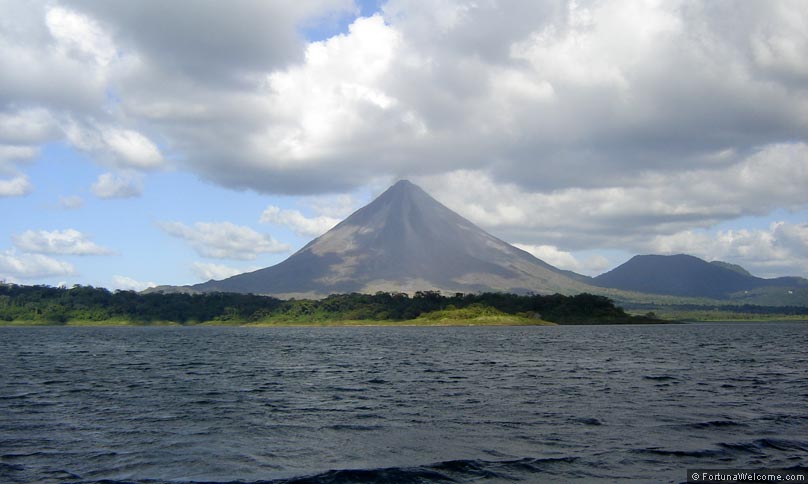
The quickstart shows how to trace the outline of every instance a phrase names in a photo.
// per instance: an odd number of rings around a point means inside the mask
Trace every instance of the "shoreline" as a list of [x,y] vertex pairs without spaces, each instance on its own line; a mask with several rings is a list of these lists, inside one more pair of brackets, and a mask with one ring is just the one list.
[[604,322],[556,323],[545,321],[490,321],[456,320],[421,321],[414,320],[394,321],[364,320],[337,320],[333,321],[303,322],[290,321],[286,322],[223,322],[183,323],[165,321],[146,323],[122,321],[101,322],[97,321],[57,323],[29,321],[21,322],[12,322],[0,321],[0,327],[161,327],[211,327],[280,328],[293,327],[297,328],[314,327],[502,327],[555,326],[625,326],[648,325],[685,324],[689,322],[710,322],[704,321],[661,320],[654,322],[647,321],[627,322]]
[[214,321],[181,323],[173,321],[140,322],[119,320],[101,321],[70,321],[65,323],[34,321],[0,321],[0,327],[213,327],[276,328],[294,327],[298,328],[311,327],[498,327],[539,326],[572,326],[581,325],[608,326],[676,324],[719,323],[731,324],[780,322],[808,323],[807,318],[769,318],[747,319],[693,319],[685,318],[673,320],[663,319],[652,321],[597,322],[556,323],[542,320],[536,320],[514,317],[512,318],[490,318],[419,320],[420,319],[395,321],[391,320],[337,320],[304,322],[292,321],[251,322],[247,321]]
[[258,328],[267,327],[460,327],[483,326],[493,327],[498,326],[557,326],[559,324],[545,321],[527,322],[506,321],[502,322],[480,322],[460,320],[438,321],[428,321],[422,322],[411,320],[398,321],[358,320],[338,320],[334,321],[300,322],[238,322],[234,323],[218,321],[198,323],[158,322],[149,323],[131,322],[77,322],[57,323],[28,321],[24,322],[0,322],[0,327],[243,327],[247,328],[252,327]]

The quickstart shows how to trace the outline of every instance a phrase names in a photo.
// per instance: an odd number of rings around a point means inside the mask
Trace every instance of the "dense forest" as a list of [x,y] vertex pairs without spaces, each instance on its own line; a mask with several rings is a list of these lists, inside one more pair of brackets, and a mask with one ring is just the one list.
[[173,322],[181,324],[196,324],[206,322],[258,323],[287,322],[311,323],[321,321],[357,320],[398,321],[411,320],[441,311],[453,311],[482,314],[490,311],[561,324],[649,322],[649,318],[631,317],[606,297],[588,294],[572,296],[557,295],[520,295],[496,293],[442,295],[435,291],[416,292],[412,297],[404,293],[338,294],[318,300],[285,300],[264,296],[227,293],[192,294],[142,294],[132,291],[115,291],[89,286],[58,287],[0,284],[0,322],[18,321],[36,323],[63,324],[73,321],[91,322],[124,321],[142,324]]

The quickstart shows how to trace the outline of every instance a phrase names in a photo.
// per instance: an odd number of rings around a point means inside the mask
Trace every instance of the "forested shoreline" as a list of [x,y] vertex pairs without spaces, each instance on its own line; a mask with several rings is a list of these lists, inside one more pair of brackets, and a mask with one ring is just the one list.
[[566,324],[612,324],[658,322],[654,318],[631,316],[606,297],[586,293],[573,296],[556,295],[520,295],[500,293],[463,294],[443,295],[436,291],[422,291],[410,296],[404,293],[348,294],[335,294],[319,300],[300,299],[283,300],[267,296],[227,293],[187,294],[138,293],[133,291],[112,291],[102,288],[76,285],[71,288],[36,285],[0,284],[0,323],[24,322],[34,324],[67,324],[75,321],[102,324],[116,321],[137,324],[153,324],[169,322],[186,325],[214,322],[226,324],[277,323],[312,323],[334,321],[410,321],[419,318],[434,319],[438,316],[469,318],[481,316],[509,315],[529,320]]

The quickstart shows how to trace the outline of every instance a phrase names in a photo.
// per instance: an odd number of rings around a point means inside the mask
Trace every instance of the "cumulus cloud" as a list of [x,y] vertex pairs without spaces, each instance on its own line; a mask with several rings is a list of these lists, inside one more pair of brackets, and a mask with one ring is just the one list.
[[[631,184],[638,172],[668,173],[711,162],[727,167],[739,161],[747,151],[772,143],[797,139],[807,120],[798,107],[807,104],[805,94],[784,84],[760,83],[752,71],[759,70],[735,37],[738,31],[753,31],[765,21],[775,25],[794,21],[774,10],[745,5],[727,26],[723,8],[705,9],[696,4],[609,2],[570,4],[568,8],[536,8],[537,14],[528,14],[528,8],[498,9],[495,5],[451,3],[441,7],[396,1],[388,3],[382,16],[358,19],[347,34],[309,45],[302,63],[268,75],[267,93],[258,92],[262,108],[250,114],[256,122],[244,133],[243,170],[237,173],[206,163],[199,166],[211,177],[227,184],[266,190],[306,190],[297,180],[305,179],[308,187],[327,183],[336,188],[365,181],[380,172],[425,174],[485,166],[498,180],[516,183],[526,191]],[[729,149],[737,154],[722,160],[714,156]]]
[[17,253],[15,249],[0,251],[0,278],[7,280],[29,280],[43,278],[71,275],[75,274],[75,269],[70,263],[62,261],[40,254]]
[[581,264],[571,253],[560,250],[556,247],[548,245],[536,245],[515,243],[513,245],[558,268],[575,271],[581,271]]
[[12,142],[17,145],[40,144],[49,141],[67,140],[79,148],[86,150],[102,162],[137,168],[153,168],[164,163],[162,156],[154,143],[142,133],[127,126],[132,120],[114,109],[116,101],[114,84],[118,72],[126,66],[130,56],[119,57],[116,43],[110,35],[109,28],[93,16],[49,2],[28,2],[25,6],[5,1],[1,5],[5,18],[14,20],[0,25],[0,68],[4,73],[0,82],[0,144]]
[[[56,113],[67,112],[92,116],[104,115],[104,105],[108,94],[110,75],[109,66],[103,66],[88,57],[85,47],[69,39],[74,36],[77,40],[81,28],[77,24],[84,22],[85,27],[93,27],[93,21],[89,17],[74,23],[70,20],[66,9],[45,1],[36,1],[21,3],[5,0],[0,6],[7,21],[0,24],[0,69],[4,74],[0,79],[0,112],[7,115],[19,112],[19,108],[24,106],[30,109],[47,111],[46,117],[50,117]],[[60,136],[55,131],[52,136]]]
[[307,217],[297,210],[283,210],[276,206],[268,206],[263,212],[260,218],[260,222],[285,226],[289,228],[297,234],[303,236],[317,236],[321,235],[339,223],[340,219],[325,216]]
[[204,281],[213,280],[220,280],[252,270],[258,269],[258,267],[247,269],[241,269],[221,264],[197,262],[194,262],[191,267],[195,275],[200,279]]
[[[23,145],[16,148],[18,158],[27,158],[36,151],[24,151],[23,146],[30,150],[35,148],[27,145],[40,143],[52,137],[56,132],[57,128],[53,117],[49,111],[41,108],[31,108],[5,112],[0,112],[0,143],[15,145]],[[8,155],[4,150],[0,150],[0,159]]]
[[298,31],[301,26],[329,15],[352,12],[355,8],[351,0],[305,0],[293,2],[261,2],[242,0],[231,1],[225,10],[215,1],[192,2],[146,3],[133,4],[125,0],[116,0],[101,2],[81,0],[70,4],[83,14],[99,20],[114,29],[116,41],[155,65],[158,69],[170,71],[173,75],[192,78],[204,83],[231,85],[249,83],[250,77],[298,61],[305,44]]
[[25,175],[19,175],[9,179],[0,179],[0,197],[15,197],[27,195],[29,193],[33,190],[33,186]]
[[73,229],[48,231],[42,230],[37,231],[29,230],[12,237],[13,244],[21,250],[28,252],[46,254],[79,255],[110,255],[112,251],[91,241],[87,235]]
[[130,173],[117,175],[110,173],[102,173],[91,187],[92,192],[100,199],[131,198],[138,197],[142,194],[142,184],[141,177]]
[[[105,150],[128,167],[153,168],[165,160],[147,133],[159,133],[161,142],[178,150],[184,167],[226,186],[299,194],[352,189],[380,176],[425,175],[484,168],[498,181],[517,184],[526,192],[633,185],[638,173],[665,176],[680,169],[704,166],[729,169],[754,149],[804,139],[808,108],[804,59],[808,57],[807,14],[798,0],[773,3],[631,2],[515,2],[503,9],[495,2],[442,2],[436,5],[408,0],[390,0],[376,16],[356,19],[345,34],[307,44],[297,33],[310,20],[355,11],[349,1],[318,0],[292,3],[236,2],[224,11],[210,3],[171,2],[171,6],[124,2],[72,2],[69,7],[43,3],[26,8],[10,5],[9,10],[26,28],[4,27],[7,40],[27,31],[27,43],[8,42],[7,65],[14,65],[34,91],[13,97],[53,106],[69,103],[42,91],[43,71],[58,72],[73,102],[96,97],[89,107],[70,109],[80,134],[67,129],[69,139],[103,157]],[[72,74],[78,69],[89,73],[83,80]],[[31,62],[10,62],[14,56]]]
[[147,138],[136,131],[120,129],[109,129],[104,134],[104,141],[109,146],[110,150],[123,160],[129,165],[141,168],[148,168],[157,166],[163,163],[163,159],[157,147]]
[[99,158],[119,167],[145,170],[159,167],[165,164],[165,160],[156,145],[149,139],[137,131],[110,126],[89,125],[81,126],[73,122],[66,125],[64,129],[68,140],[76,147],[85,151],[97,154]]
[[46,11],[45,20],[48,29],[56,42],[56,47],[65,55],[74,55],[88,58],[103,66],[108,65],[115,55],[115,48],[112,40],[93,18],[59,6],[52,6]]
[[197,222],[192,227],[179,222],[161,222],[157,225],[168,234],[186,240],[203,257],[222,259],[252,260],[262,253],[281,253],[289,251],[291,247],[287,244],[279,242],[268,234],[261,234],[246,226],[240,226],[227,222]]
[[112,280],[111,289],[116,290],[123,290],[142,291],[150,287],[157,287],[156,283],[150,281],[146,282],[139,281],[127,276],[117,275],[113,275]]
[[[5,127],[8,118],[22,114],[35,124],[11,123],[29,139],[38,138],[36,142],[65,139],[100,162],[128,168],[151,169],[167,164],[151,133],[161,133],[160,139],[182,147],[192,166],[205,166],[207,145],[194,149],[200,142],[232,132],[244,140],[256,118],[256,108],[263,110],[262,96],[267,74],[301,60],[306,46],[300,31],[357,12],[351,0],[307,0],[291,3],[234,1],[224,10],[214,2],[172,2],[168,5],[119,1],[102,2],[80,1],[62,5],[52,2],[34,1],[23,4],[5,0],[0,7],[9,21],[0,26],[0,106],[0,126]],[[220,162],[227,148],[211,153],[211,157]],[[0,145],[12,130],[0,130]],[[240,149],[234,147],[236,158],[245,159]],[[33,106],[20,112],[17,106]]]

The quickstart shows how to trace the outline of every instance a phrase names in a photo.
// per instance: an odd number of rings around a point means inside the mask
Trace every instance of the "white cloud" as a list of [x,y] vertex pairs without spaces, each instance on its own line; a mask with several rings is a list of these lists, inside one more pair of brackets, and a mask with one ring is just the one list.
[[96,244],[89,240],[88,236],[74,229],[48,231],[42,230],[36,231],[28,230],[19,235],[12,236],[12,241],[17,248],[27,252],[47,254],[78,255],[110,255],[112,251]]
[[123,290],[142,291],[150,287],[155,287],[158,285],[152,281],[144,282],[136,280],[130,277],[119,275],[113,275],[112,280],[111,289],[116,290]]
[[[54,136],[56,129],[54,119],[50,112],[42,108],[30,108],[17,111],[0,112],[0,143],[20,144],[24,145],[42,142]],[[32,151],[20,153],[21,157],[28,157]],[[35,147],[28,146],[27,148],[36,152]]]
[[204,281],[213,280],[222,280],[238,274],[258,269],[258,267],[247,269],[241,269],[221,264],[210,263],[194,262],[191,267],[195,275],[200,279]]
[[511,45],[511,56],[526,60],[539,75],[553,84],[567,83],[578,86],[591,86],[604,85],[621,90],[628,87],[630,71],[635,68],[634,63],[654,55],[652,49],[667,37],[674,37],[681,33],[682,21],[674,11],[649,2],[637,2],[613,1],[584,7],[574,2],[569,3],[566,21],[554,22],[532,33],[528,38]]
[[38,153],[38,148],[30,146],[4,145],[0,144],[0,173],[14,173],[14,170],[11,168],[13,164],[28,161],[34,158]]
[[302,213],[296,210],[283,210],[276,206],[268,206],[261,215],[259,222],[280,225],[288,227],[298,235],[307,236],[317,236],[321,235],[339,223],[340,219],[324,216],[320,216],[309,218],[305,217]]
[[372,127],[378,127],[377,123],[384,120],[385,112],[394,107],[398,102],[378,88],[379,79],[386,74],[393,59],[399,39],[396,31],[385,25],[381,15],[357,20],[350,28],[349,34],[310,44],[306,52],[306,63],[299,67],[273,73],[269,77],[269,106],[280,122],[267,126],[267,130],[253,138],[254,149],[268,153],[268,162],[282,168],[290,161],[294,160],[305,164],[327,155],[335,146],[351,140],[357,133]]
[[355,5],[349,0],[304,0],[292,2],[231,2],[225,10],[217,5],[183,1],[154,4],[141,2],[133,4],[127,0],[112,0],[103,2],[84,2],[76,4],[83,14],[96,18],[112,28],[114,38],[121,46],[121,50],[133,51],[155,65],[156,69],[168,72],[173,76],[192,78],[203,84],[223,85],[229,87],[250,83],[252,76],[282,66],[299,59],[304,46],[297,30],[332,14],[337,16],[356,10]]
[[15,197],[27,195],[29,193],[33,190],[33,186],[25,175],[19,175],[9,179],[0,179],[0,197]]
[[0,279],[18,280],[27,280],[52,277],[71,275],[75,274],[75,269],[70,263],[57,260],[44,255],[38,254],[18,253],[13,249],[0,252]]
[[84,206],[84,201],[81,197],[76,195],[70,196],[64,196],[59,198],[58,204],[60,208],[67,210],[72,210],[80,208]]
[[[356,19],[345,34],[307,44],[297,34],[309,22],[357,11],[348,0],[285,3],[245,2],[223,9],[177,1],[162,6],[121,1],[81,2],[65,7],[47,3],[3,7],[16,21],[0,28],[0,65],[14,75],[0,82],[0,91],[15,100],[67,113],[63,127],[69,140],[107,164],[144,170],[167,164],[155,140],[172,149],[184,167],[225,186],[295,194],[347,191],[378,177],[425,176],[462,170],[486,170],[498,181],[515,184],[527,193],[633,185],[636,174],[661,176],[696,167],[727,168],[752,149],[805,140],[808,107],[803,58],[808,57],[807,14],[799,1],[700,4],[692,2],[517,2],[504,9],[495,2],[452,1],[429,4],[407,0],[390,0],[376,16]],[[720,151],[741,154],[722,162],[710,157]]]
[[536,245],[515,243],[513,245],[558,268],[577,272],[581,270],[581,264],[571,253],[560,250],[556,247],[548,245]]
[[[188,113],[164,108],[182,98],[237,142],[221,146],[210,122],[193,124],[203,131],[169,132],[189,148],[187,165],[224,185],[290,193],[351,189],[378,176],[427,175],[464,169],[488,171],[498,182],[513,183],[526,193],[633,186],[637,175],[667,177],[681,169],[707,168],[728,169],[750,151],[804,139],[808,95],[784,82],[758,82],[758,66],[743,47],[749,39],[738,38],[739,32],[758,32],[762,26],[794,25],[807,16],[792,2],[783,7],[735,6],[729,16],[725,4],[706,8],[696,5],[612,0],[595,4],[518,4],[502,10],[493,3],[450,2],[434,5],[405,1],[388,1],[382,15],[355,20],[348,33],[308,45],[299,63],[267,72],[265,83],[251,90],[225,91],[218,96],[175,82],[130,105],[136,110],[146,105],[160,106],[161,122],[188,123]],[[782,35],[802,54],[801,32],[789,26]],[[737,154],[724,160],[713,157],[722,151]]]
[[778,28],[774,29],[764,25],[760,25],[751,33],[749,43],[754,61],[764,72],[768,71],[780,76],[797,80],[808,81],[808,66],[804,61],[804,56],[808,49],[808,37],[805,33],[807,25],[805,15],[794,15],[793,7],[799,8],[800,4],[793,2],[779,2],[771,6],[771,15],[777,19]]
[[[54,36],[48,27],[46,18],[49,10],[47,3],[34,1],[21,4],[11,1],[4,1],[2,7],[6,21],[0,27],[0,64],[5,75],[0,79],[0,98],[5,106],[41,106],[49,111],[54,107],[89,109],[93,101],[103,100],[105,76],[96,64],[74,55],[66,49],[66,45]],[[10,99],[16,102],[6,104]]]
[[159,227],[168,234],[188,241],[195,250],[201,255],[208,258],[223,259],[251,260],[263,253],[281,253],[289,251],[291,247],[287,244],[279,242],[269,235],[259,233],[249,227],[236,225],[229,222],[197,222],[191,227],[179,222],[159,222]]
[[106,160],[111,164],[124,168],[143,170],[158,168],[164,165],[166,161],[155,144],[145,136],[137,131],[111,126],[105,126],[89,124],[83,126],[71,121],[63,127],[68,140],[76,147],[87,152],[94,153],[102,160]]
[[147,138],[138,132],[131,130],[113,128],[105,130],[103,134],[103,138],[110,150],[118,159],[123,160],[124,165],[139,168],[153,168],[159,166],[165,162],[157,147]]
[[18,149],[27,148],[29,153],[17,153],[29,159],[41,143],[66,139],[77,147],[87,151],[106,164],[139,169],[151,169],[164,165],[165,161],[156,145],[142,133],[126,126],[134,125],[114,107],[119,101],[115,81],[135,53],[130,51],[128,56],[118,57],[116,44],[109,32],[110,25],[103,26],[97,19],[76,9],[55,5],[50,2],[28,2],[25,7],[4,1],[2,8],[7,22],[0,26],[0,70],[5,74],[0,80],[0,107],[0,128],[0,144],[16,145]]
[[100,175],[95,183],[91,187],[92,192],[99,198],[106,199],[139,197],[142,193],[142,182],[139,176],[132,174],[123,174],[117,175],[110,173],[105,173]]
[[92,18],[59,6],[49,7],[45,16],[45,22],[51,34],[57,43],[57,48],[67,55],[85,56],[102,66],[108,65],[115,56],[115,48],[112,40]]

